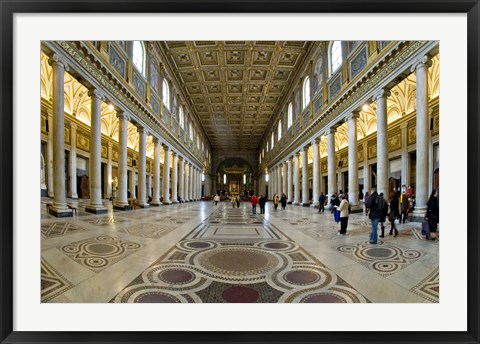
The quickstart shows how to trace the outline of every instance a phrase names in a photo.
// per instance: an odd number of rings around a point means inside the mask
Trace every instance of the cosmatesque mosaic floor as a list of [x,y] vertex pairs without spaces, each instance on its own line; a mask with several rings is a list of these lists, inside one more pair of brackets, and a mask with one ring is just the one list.
[[78,214],[72,218],[58,219],[47,214],[43,205],[40,234],[42,248],[41,271],[41,302],[74,303],[350,303],[439,303],[439,240],[425,240],[420,234],[420,223],[410,222],[397,225],[400,234],[396,237],[388,235],[390,225],[377,245],[369,244],[370,222],[363,214],[351,214],[346,236],[336,236],[339,227],[329,212],[321,213],[312,208],[287,205],[287,210],[275,209],[267,202],[266,214],[252,214],[250,203],[241,203],[240,208],[232,208],[230,203],[195,202],[122,212],[112,209],[110,202],[105,201],[109,209],[108,214],[94,215],[84,212],[85,200],[78,202]]

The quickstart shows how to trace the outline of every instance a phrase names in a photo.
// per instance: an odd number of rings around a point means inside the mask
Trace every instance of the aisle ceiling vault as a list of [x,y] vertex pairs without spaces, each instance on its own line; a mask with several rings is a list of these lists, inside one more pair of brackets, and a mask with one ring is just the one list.
[[214,150],[221,149],[257,149],[266,130],[270,119],[278,111],[280,104],[294,79],[297,70],[302,64],[311,42],[301,41],[162,41],[157,44],[167,58],[167,62],[190,101],[190,105],[197,115]]

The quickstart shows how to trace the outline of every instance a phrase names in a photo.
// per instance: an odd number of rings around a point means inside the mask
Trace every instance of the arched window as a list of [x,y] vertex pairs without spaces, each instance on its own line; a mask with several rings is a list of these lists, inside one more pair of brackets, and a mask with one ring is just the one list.
[[303,86],[303,109],[307,108],[306,107],[310,102],[310,81],[308,76],[307,76],[304,81]]
[[342,54],[341,41],[335,41],[331,44],[330,51],[330,75],[333,73],[341,66],[342,62]]
[[293,121],[293,107],[291,101],[288,106],[288,113],[287,126],[289,129],[292,125]]
[[184,128],[184,113],[183,108],[184,107],[180,106],[179,111],[179,124],[182,129]]
[[134,41],[133,44],[133,52],[132,61],[135,67],[139,70],[144,77],[145,75],[145,51],[143,43],[140,41]]
[[164,78],[162,85],[162,98],[164,105],[168,108],[166,109],[170,110],[170,92],[168,84],[168,82]]
[[193,124],[189,123],[189,136],[191,141],[193,141],[193,130],[192,125]]
[[280,140],[282,136],[282,124],[281,120],[279,120],[278,127],[278,140]]
[[269,142],[267,141],[266,150],[268,154],[269,148]]
[[271,140],[271,147],[273,150],[274,146],[274,134],[272,131]]

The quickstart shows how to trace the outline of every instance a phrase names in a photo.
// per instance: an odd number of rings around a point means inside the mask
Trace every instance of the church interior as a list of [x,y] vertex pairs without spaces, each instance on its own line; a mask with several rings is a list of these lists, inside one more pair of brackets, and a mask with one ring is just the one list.
[[[431,196],[439,189],[439,102],[440,58],[438,41],[42,41],[40,54],[41,210],[41,303],[439,303],[439,228],[429,237],[421,232]],[[391,222],[389,216],[378,225],[378,242],[372,242],[372,224],[366,205],[374,187],[389,205],[399,196],[402,204]],[[345,235],[331,210],[337,194],[349,202],[348,221]],[[255,203],[258,199],[265,201],[264,211]]]

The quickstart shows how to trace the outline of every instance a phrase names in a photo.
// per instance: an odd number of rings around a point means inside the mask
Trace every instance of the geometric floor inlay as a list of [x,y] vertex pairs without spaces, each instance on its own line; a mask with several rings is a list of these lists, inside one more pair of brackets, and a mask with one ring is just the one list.
[[73,232],[87,230],[84,228],[82,228],[74,224],[67,222],[55,222],[57,223],[43,224],[41,226],[41,231],[43,238],[45,238],[56,237],[65,235],[70,234]]
[[367,241],[362,243],[351,245],[343,245],[335,248],[341,253],[364,266],[376,272],[383,277],[387,277],[403,269],[416,261],[423,256],[423,253],[417,250],[409,249],[404,249],[398,246],[379,241],[377,245],[372,245]]
[[162,237],[175,229],[175,227],[170,226],[166,226],[162,224],[150,223],[143,223],[141,224],[122,229],[121,231],[133,235],[153,239],[157,239]]
[[52,299],[63,293],[74,286],[64,277],[55,270],[52,266],[42,259],[41,262],[41,302],[47,302]]
[[87,220],[85,221],[93,225],[100,226],[104,226],[121,223],[130,221],[127,219],[125,219],[117,217],[109,216],[110,217],[95,218]]
[[81,265],[97,273],[121,260],[139,249],[143,247],[143,245],[133,242],[108,236],[99,236],[94,238],[93,238],[71,243],[61,247],[61,251]]
[[439,303],[439,268],[437,267],[423,280],[416,285],[416,286],[411,289],[411,291],[420,296],[434,303]]

